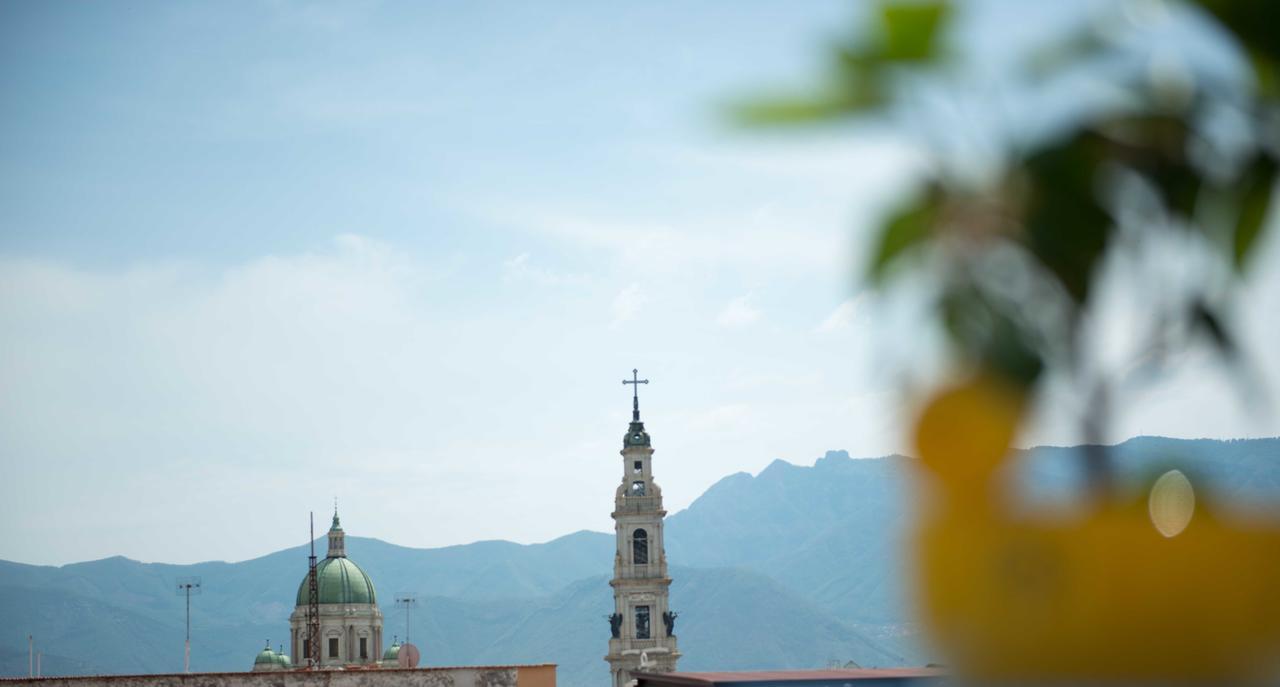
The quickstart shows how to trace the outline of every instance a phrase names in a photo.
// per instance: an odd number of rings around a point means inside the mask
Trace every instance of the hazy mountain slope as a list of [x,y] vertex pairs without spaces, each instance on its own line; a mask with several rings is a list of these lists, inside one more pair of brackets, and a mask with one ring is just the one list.
[[[743,570],[674,569],[673,603],[683,614],[677,628],[689,669],[817,667],[836,657],[866,665],[898,665],[902,659],[862,637],[858,632],[765,577]],[[412,639],[422,649],[425,663],[436,665],[536,662],[558,663],[560,684],[570,687],[598,684],[608,672],[603,657],[609,631],[604,617],[612,610],[611,592],[605,575],[577,581],[551,596],[529,599],[494,601],[469,601],[440,597],[424,597]],[[63,591],[0,586],[0,605],[19,627],[31,627],[46,655],[45,674],[170,672],[181,670],[183,625],[163,623],[114,606]],[[216,624],[195,628],[193,670],[247,670],[265,638],[284,638],[287,626],[281,623],[266,626],[254,624]],[[26,674],[25,646],[6,642],[0,666],[5,675]],[[387,619],[386,633],[404,635],[394,611]]]
[[903,617],[900,576],[888,574],[898,563],[909,495],[906,481],[909,459],[853,460],[844,451],[832,451],[809,468],[776,461],[754,478],[743,473],[726,478],[712,487],[689,508],[668,518],[668,558],[689,565],[740,565],[768,574],[789,588],[846,618],[865,621],[897,620]]
[[[764,576],[744,570],[674,568],[671,604],[682,613],[675,628],[684,654],[681,667],[688,670],[822,667],[832,658],[855,660],[863,665],[900,665],[903,659],[863,637],[860,633]],[[426,661],[439,665],[503,662],[557,662],[559,683],[568,686],[598,684],[607,677],[606,651],[608,628],[605,616],[612,611],[612,598],[606,575],[582,580],[549,597],[529,601],[464,603],[445,599],[431,599],[419,638]]]
[[[22,636],[5,642],[0,658],[2,675],[25,675],[29,669],[25,633],[36,636],[38,650],[43,651],[42,668],[44,674],[180,672],[182,668],[184,633],[183,620],[180,616],[175,623],[163,623],[131,610],[125,604],[111,603],[65,591],[0,585],[0,606],[7,627],[21,628]],[[216,625],[196,628],[193,633],[199,642],[199,651],[193,653],[193,670],[215,670],[224,667],[228,656],[260,648],[265,627],[249,625],[233,626]]]
[[[1225,507],[1274,508],[1280,504],[1280,438],[1237,440],[1185,440],[1160,437],[1136,437],[1114,447],[1111,454],[1116,464],[1121,488],[1141,490],[1163,471],[1177,468],[1188,474],[1199,493],[1213,498]],[[1022,455],[1024,460],[1014,466],[1014,475],[1038,498],[1066,499],[1078,490],[1083,481],[1080,466],[1081,447],[1039,447]]]
[[[920,663],[929,659],[915,647],[905,602],[910,573],[901,554],[910,522],[910,458],[856,460],[833,451],[810,468],[777,461],[755,477],[742,473],[722,479],[687,509],[668,518],[668,559],[673,562],[673,608],[682,613],[678,626],[685,669],[823,666],[828,660]],[[0,617],[18,630],[0,637],[0,668],[6,675],[26,674],[26,632],[33,631],[47,656],[47,672],[171,671],[180,669],[183,603],[172,587],[177,576],[201,575],[206,589],[192,604],[195,670],[245,670],[265,639],[282,640],[305,567],[305,546],[238,563],[146,564],[118,557],[58,567],[0,562]],[[431,664],[552,660],[560,664],[561,685],[595,685],[603,672],[614,535],[581,531],[544,544],[524,546],[506,542],[487,542],[437,549],[414,549],[348,536],[348,551],[376,582],[389,636],[403,633],[403,616],[390,602],[396,591],[416,590],[424,602],[414,616],[413,635]],[[1199,493],[1273,507],[1280,505],[1280,440],[1186,441],[1141,436],[1114,448],[1121,484],[1138,490],[1162,469],[1177,466],[1191,475]],[[1078,487],[1077,448],[1038,448],[1018,463],[1017,475],[1033,498],[1063,498]],[[359,532],[354,515],[348,527]]]
[[[907,549],[913,493],[911,485],[912,458],[850,459],[844,451],[831,451],[809,468],[776,461],[755,477],[741,472],[718,481],[687,509],[668,517],[668,559],[691,566],[742,566],[769,575],[788,588],[851,622],[875,624],[899,624],[910,619]],[[1121,488],[1143,490],[1161,471],[1178,466],[1191,476],[1200,494],[1213,494],[1222,505],[1280,506],[1280,438],[1223,441],[1138,437],[1116,446],[1112,451]],[[1026,491],[1028,502],[1068,499],[1079,490],[1079,447],[1040,447],[1019,453],[1010,470]]]

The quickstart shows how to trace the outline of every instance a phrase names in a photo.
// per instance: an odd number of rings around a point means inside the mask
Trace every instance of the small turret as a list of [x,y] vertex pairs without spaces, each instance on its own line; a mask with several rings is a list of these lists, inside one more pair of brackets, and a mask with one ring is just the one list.
[[336,502],[331,528],[328,533],[328,550],[327,557],[332,558],[345,558],[345,535],[341,527],[336,505]]

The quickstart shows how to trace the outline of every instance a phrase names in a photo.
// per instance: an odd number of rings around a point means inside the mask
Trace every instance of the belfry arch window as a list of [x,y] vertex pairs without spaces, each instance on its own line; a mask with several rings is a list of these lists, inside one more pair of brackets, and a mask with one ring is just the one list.
[[634,531],[632,538],[633,558],[633,564],[647,564],[649,550],[647,532],[643,529],[638,529]]
[[650,611],[649,606],[637,606],[635,609],[635,633],[637,639],[647,639],[651,638],[650,623]]
[[645,496],[645,483],[642,481],[634,481],[631,486],[630,495],[635,496]]

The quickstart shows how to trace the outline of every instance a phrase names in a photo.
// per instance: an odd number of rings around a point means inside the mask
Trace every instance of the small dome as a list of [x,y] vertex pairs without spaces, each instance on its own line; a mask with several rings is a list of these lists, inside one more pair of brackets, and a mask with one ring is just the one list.
[[643,422],[637,421],[632,421],[629,426],[628,433],[624,436],[623,441],[624,449],[634,446],[638,446],[649,447],[651,442],[650,437],[644,427]]
[[276,653],[277,664],[284,668],[292,668],[292,663],[290,658],[288,655],[281,653]]
[[382,657],[382,661],[398,661],[398,657],[400,646],[398,643],[394,643],[389,647],[387,648]]
[[[329,557],[317,563],[317,575],[319,604],[376,604],[376,594],[371,580],[354,562],[345,557]],[[297,595],[297,606],[304,606],[308,604],[308,576],[304,576],[299,587]]]
[[268,647],[259,653],[255,659],[254,664],[256,666],[278,665],[278,655]]

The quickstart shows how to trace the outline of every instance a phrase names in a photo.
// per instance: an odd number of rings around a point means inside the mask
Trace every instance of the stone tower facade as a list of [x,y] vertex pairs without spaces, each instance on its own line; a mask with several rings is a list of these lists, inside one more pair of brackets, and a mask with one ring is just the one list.
[[[610,618],[611,637],[607,657],[612,675],[612,687],[627,687],[634,672],[673,672],[680,656],[674,631],[676,615],[668,606],[669,579],[664,545],[663,520],[666,512],[663,508],[661,492],[652,475],[652,449],[650,439],[640,418],[637,393],[633,398],[633,417],[623,441],[622,456],[622,480],[615,493],[615,507],[612,516],[615,521],[616,543],[614,574],[610,584],[614,592],[615,609]],[[648,381],[636,378],[633,370],[633,379],[623,383],[639,385]]]

